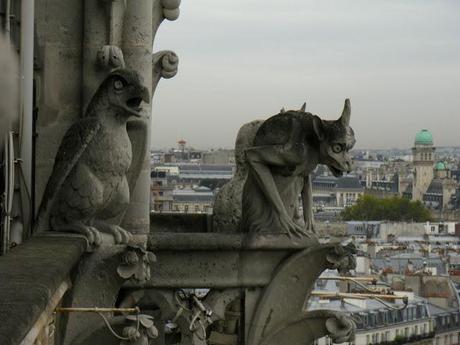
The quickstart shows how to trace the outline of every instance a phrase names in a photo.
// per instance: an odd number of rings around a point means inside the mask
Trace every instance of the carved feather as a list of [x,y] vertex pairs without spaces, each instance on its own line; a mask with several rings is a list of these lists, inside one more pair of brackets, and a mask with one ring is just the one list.
[[93,117],[87,117],[81,119],[70,127],[66,133],[60,145],[56,155],[54,167],[43,195],[35,224],[35,231],[43,229],[48,226],[48,216],[51,209],[60,190],[66,179],[80,158],[101,128],[101,122],[99,118]]

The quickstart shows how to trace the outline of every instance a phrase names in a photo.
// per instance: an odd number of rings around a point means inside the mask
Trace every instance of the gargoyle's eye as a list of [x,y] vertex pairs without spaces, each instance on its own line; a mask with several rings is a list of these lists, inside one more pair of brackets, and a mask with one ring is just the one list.
[[335,153],[339,153],[343,150],[342,145],[338,144],[333,144],[332,147],[332,151]]
[[115,90],[119,90],[123,89],[124,85],[124,83],[120,80],[118,79],[114,81],[114,86]]

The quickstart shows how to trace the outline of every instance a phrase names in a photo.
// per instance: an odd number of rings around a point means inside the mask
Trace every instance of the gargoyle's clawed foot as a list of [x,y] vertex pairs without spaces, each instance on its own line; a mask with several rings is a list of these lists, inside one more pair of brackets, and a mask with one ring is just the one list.
[[114,236],[114,240],[116,244],[126,244],[131,240],[132,236],[132,234],[127,231],[119,226],[102,222],[96,222],[95,225],[102,231],[106,233],[112,234]]
[[76,223],[77,224],[68,224],[60,226],[59,226],[57,230],[64,232],[70,232],[80,234],[86,237],[87,240],[89,245],[100,246],[102,243],[102,237],[100,232],[95,228],[94,227]]

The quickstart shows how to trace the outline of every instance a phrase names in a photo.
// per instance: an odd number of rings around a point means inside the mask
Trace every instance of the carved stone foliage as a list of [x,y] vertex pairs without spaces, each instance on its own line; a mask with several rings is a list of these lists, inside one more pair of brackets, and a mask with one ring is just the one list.
[[121,256],[121,262],[117,269],[117,272],[120,277],[124,279],[133,279],[139,282],[143,282],[150,279],[150,268],[152,263],[156,262],[156,258],[154,254],[148,251],[141,246],[129,245],[126,250]]
[[169,50],[165,50],[154,53],[152,57],[152,90],[155,90],[158,83],[161,78],[168,79],[174,77],[177,73],[178,69],[179,59],[176,53]]
[[[151,266],[156,260],[155,255],[140,246],[103,245],[81,262],[73,286],[72,292],[64,302],[64,306],[89,307],[116,307],[116,303],[123,285],[128,280],[138,283],[142,283],[149,279]],[[119,340],[123,340],[122,345],[148,345],[149,341],[157,336],[158,332],[150,315],[142,314],[137,315],[115,316],[111,314],[104,314],[101,323],[101,315],[93,314],[71,313],[66,321],[65,328],[65,335],[63,344],[80,345],[86,345],[93,344],[95,339],[107,339],[96,343],[111,345],[119,344]],[[117,335],[124,339],[117,340]]]
[[118,46],[112,45],[105,45],[101,47],[97,54],[97,62],[100,67],[110,70],[110,69],[123,68],[125,67],[125,64],[122,50]]
[[177,73],[179,60],[177,54],[172,51],[166,50],[164,51],[160,51],[154,54],[153,57],[154,74],[159,73],[162,78],[168,79],[174,77]]
[[161,2],[163,9],[163,16],[168,20],[172,21],[176,20],[179,16],[180,12],[179,5],[180,7],[181,0],[161,0]]
[[237,339],[237,320],[241,317],[239,308],[240,302],[239,298],[241,293],[239,289],[210,290],[206,289],[147,289],[134,291],[122,302],[123,307],[135,305],[155,316],[155,323],[159,330],[159,335],[154,344],[169,345],[167,344],[196,345],[221,344],[212,342],[217,339]]
[[154,324],[153,317],[149,315],[129,315],[125,317],[128,322],[128,326],[124,327],[122,333],[124,338],[128,338],[121,341],[120,345],[149,345],[151,340],[158,337],[158,330]]

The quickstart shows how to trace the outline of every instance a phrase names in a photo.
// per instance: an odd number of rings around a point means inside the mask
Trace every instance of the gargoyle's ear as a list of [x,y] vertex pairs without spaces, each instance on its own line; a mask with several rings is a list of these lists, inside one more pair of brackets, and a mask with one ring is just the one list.
[[313,128],[316,135],[319,141],[323,141],[325,138],[325,133],[323,121],[317,116],[315,115],[313,118]]
[[344,127],[348,127],[350,122],[351,110],[350,100],[346,98],[345,102],[341,117],[340,116],[340,121]]
[[285,112],[285,108],[283,108],[285,107],[281,108],[280,113],[284,113]]
[[305,101],[300,109],[300,111],[305,112],[306,108],[306,103]]

